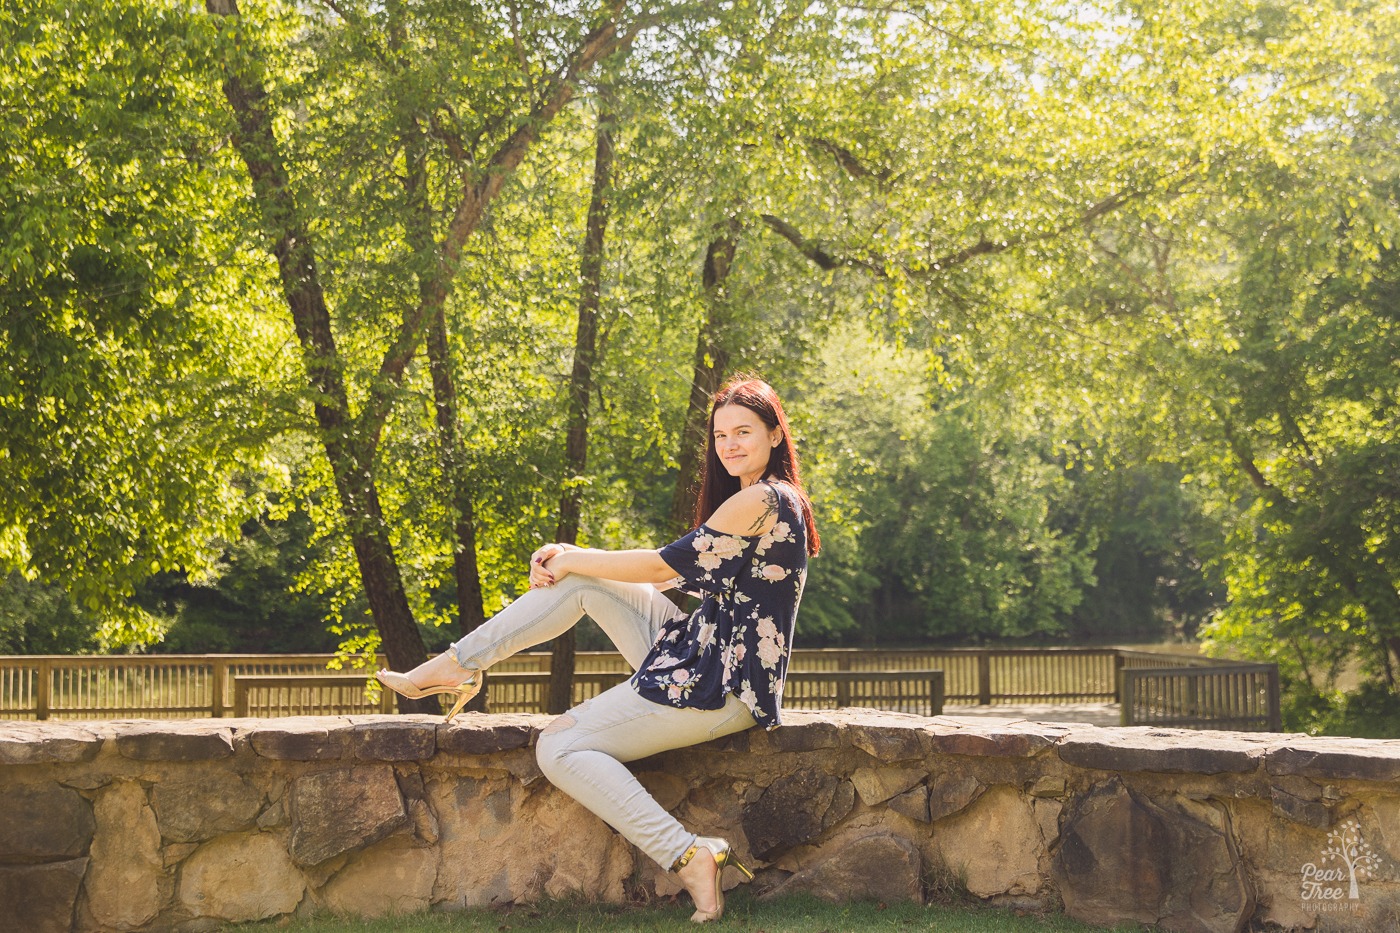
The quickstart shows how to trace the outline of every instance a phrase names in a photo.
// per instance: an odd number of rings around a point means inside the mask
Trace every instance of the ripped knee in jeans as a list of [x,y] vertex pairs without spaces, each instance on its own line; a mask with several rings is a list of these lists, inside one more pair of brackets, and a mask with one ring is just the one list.
[[576,719],[571,715],[567,713],[559,716],[555,719],[542,730],[542,735],[552,735],[566,730],[577,724]]

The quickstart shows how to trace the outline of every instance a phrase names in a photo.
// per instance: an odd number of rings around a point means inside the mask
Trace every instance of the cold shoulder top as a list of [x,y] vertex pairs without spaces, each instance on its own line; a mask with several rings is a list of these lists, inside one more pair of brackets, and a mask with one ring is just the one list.
[[762,480],[778,495],[777,519],[771,531],[763,535],[721,534],[704,524],[657,552],[676,573],[675,586],[703,600],[692,614],[664,624],[650,652],[630,681],[645,699],[678,707],[720,709],[732,692],[748,707],[757,723],[771,729],[780,724],[781,701],[797,611],[805,583],[807,564],[807,534],[796,490],[781,481]]

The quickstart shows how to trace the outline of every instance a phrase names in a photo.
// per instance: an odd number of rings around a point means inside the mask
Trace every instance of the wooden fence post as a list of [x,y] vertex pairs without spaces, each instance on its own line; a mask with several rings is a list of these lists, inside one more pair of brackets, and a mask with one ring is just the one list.
[[978,668],[978,704],[983,705],[991,705],[991,681],[990,650],[984,649],[979,651],[977,656]]
[[1136,689],[1137,674],[1133,671],[1126,670],[1120,666],[1117,672],[1117,681],[1119,686],[1120,708],[1120,725],[1125,726],[1135,725],[1133,711],[1133,699]]
[[49,719],[50,715],[52,695],[52,660],[43,658],[38,661],[35,686],[36,702],[36,718],[41,721]]
[[249,684],[244,678],[237,678],[234,684],[235,693],[234,706],[234,713],[235,717],[244,717],[248,716],[248,696]]
[[224,702],[227,676],[228,672],[228,660],[223,658],[214,658],[212,668],[212,682],[211,715],[215,718],[222,718],[224,714]]
[[1269,726],[1271,732],[1282,732],[1281,718],[1279,672],[1277,663],[1271,663],[1266,672],[1267,684],[1267,695]]

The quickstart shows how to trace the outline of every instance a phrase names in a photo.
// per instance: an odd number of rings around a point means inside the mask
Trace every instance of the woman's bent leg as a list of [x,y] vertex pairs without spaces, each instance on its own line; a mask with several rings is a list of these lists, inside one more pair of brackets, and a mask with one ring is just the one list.
[[537,746],[538,763],[548,779],[597,815],[667,870],[697,838],[657,803],[623,763],[664,751],[697,744],[747,729],[756,723],[747,707],[731,694],[723,708],[716,710],[681,709],[655,703],[641,697],[625,682],[584,703],[558,719],[540,735]]
[[650,649],[662,624],[680,614],[675,605],[650,584],[621,583],[572,573],[553,586],[532,589],[451,647],[460,665],[481,670],[516,653],[549,640],[573,627],[585,613],[596,621],[635,671]]

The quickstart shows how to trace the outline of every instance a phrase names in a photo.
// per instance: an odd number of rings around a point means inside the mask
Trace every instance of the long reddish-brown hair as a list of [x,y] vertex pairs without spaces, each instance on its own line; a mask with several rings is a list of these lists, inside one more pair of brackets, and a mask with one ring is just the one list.
[[779,429],[782,435],[780,443],[773,448],[764,478],[784,481],[797,492],[806,529],[808,555],[816,555],[820,548],[820,539],[816,527],[810,501],[801,482],[799,462],[786,415],[778,395],[768,383],[757,377],[741,375],[731,379],[715,394],[708,419],[705,457],[695,517],[696,526],[703,524],[726,500],[741,489],[740,480],[725,469],[717,453],[714,434],[715,412],[726,405],[738,404],[754,412],[770,430]]

